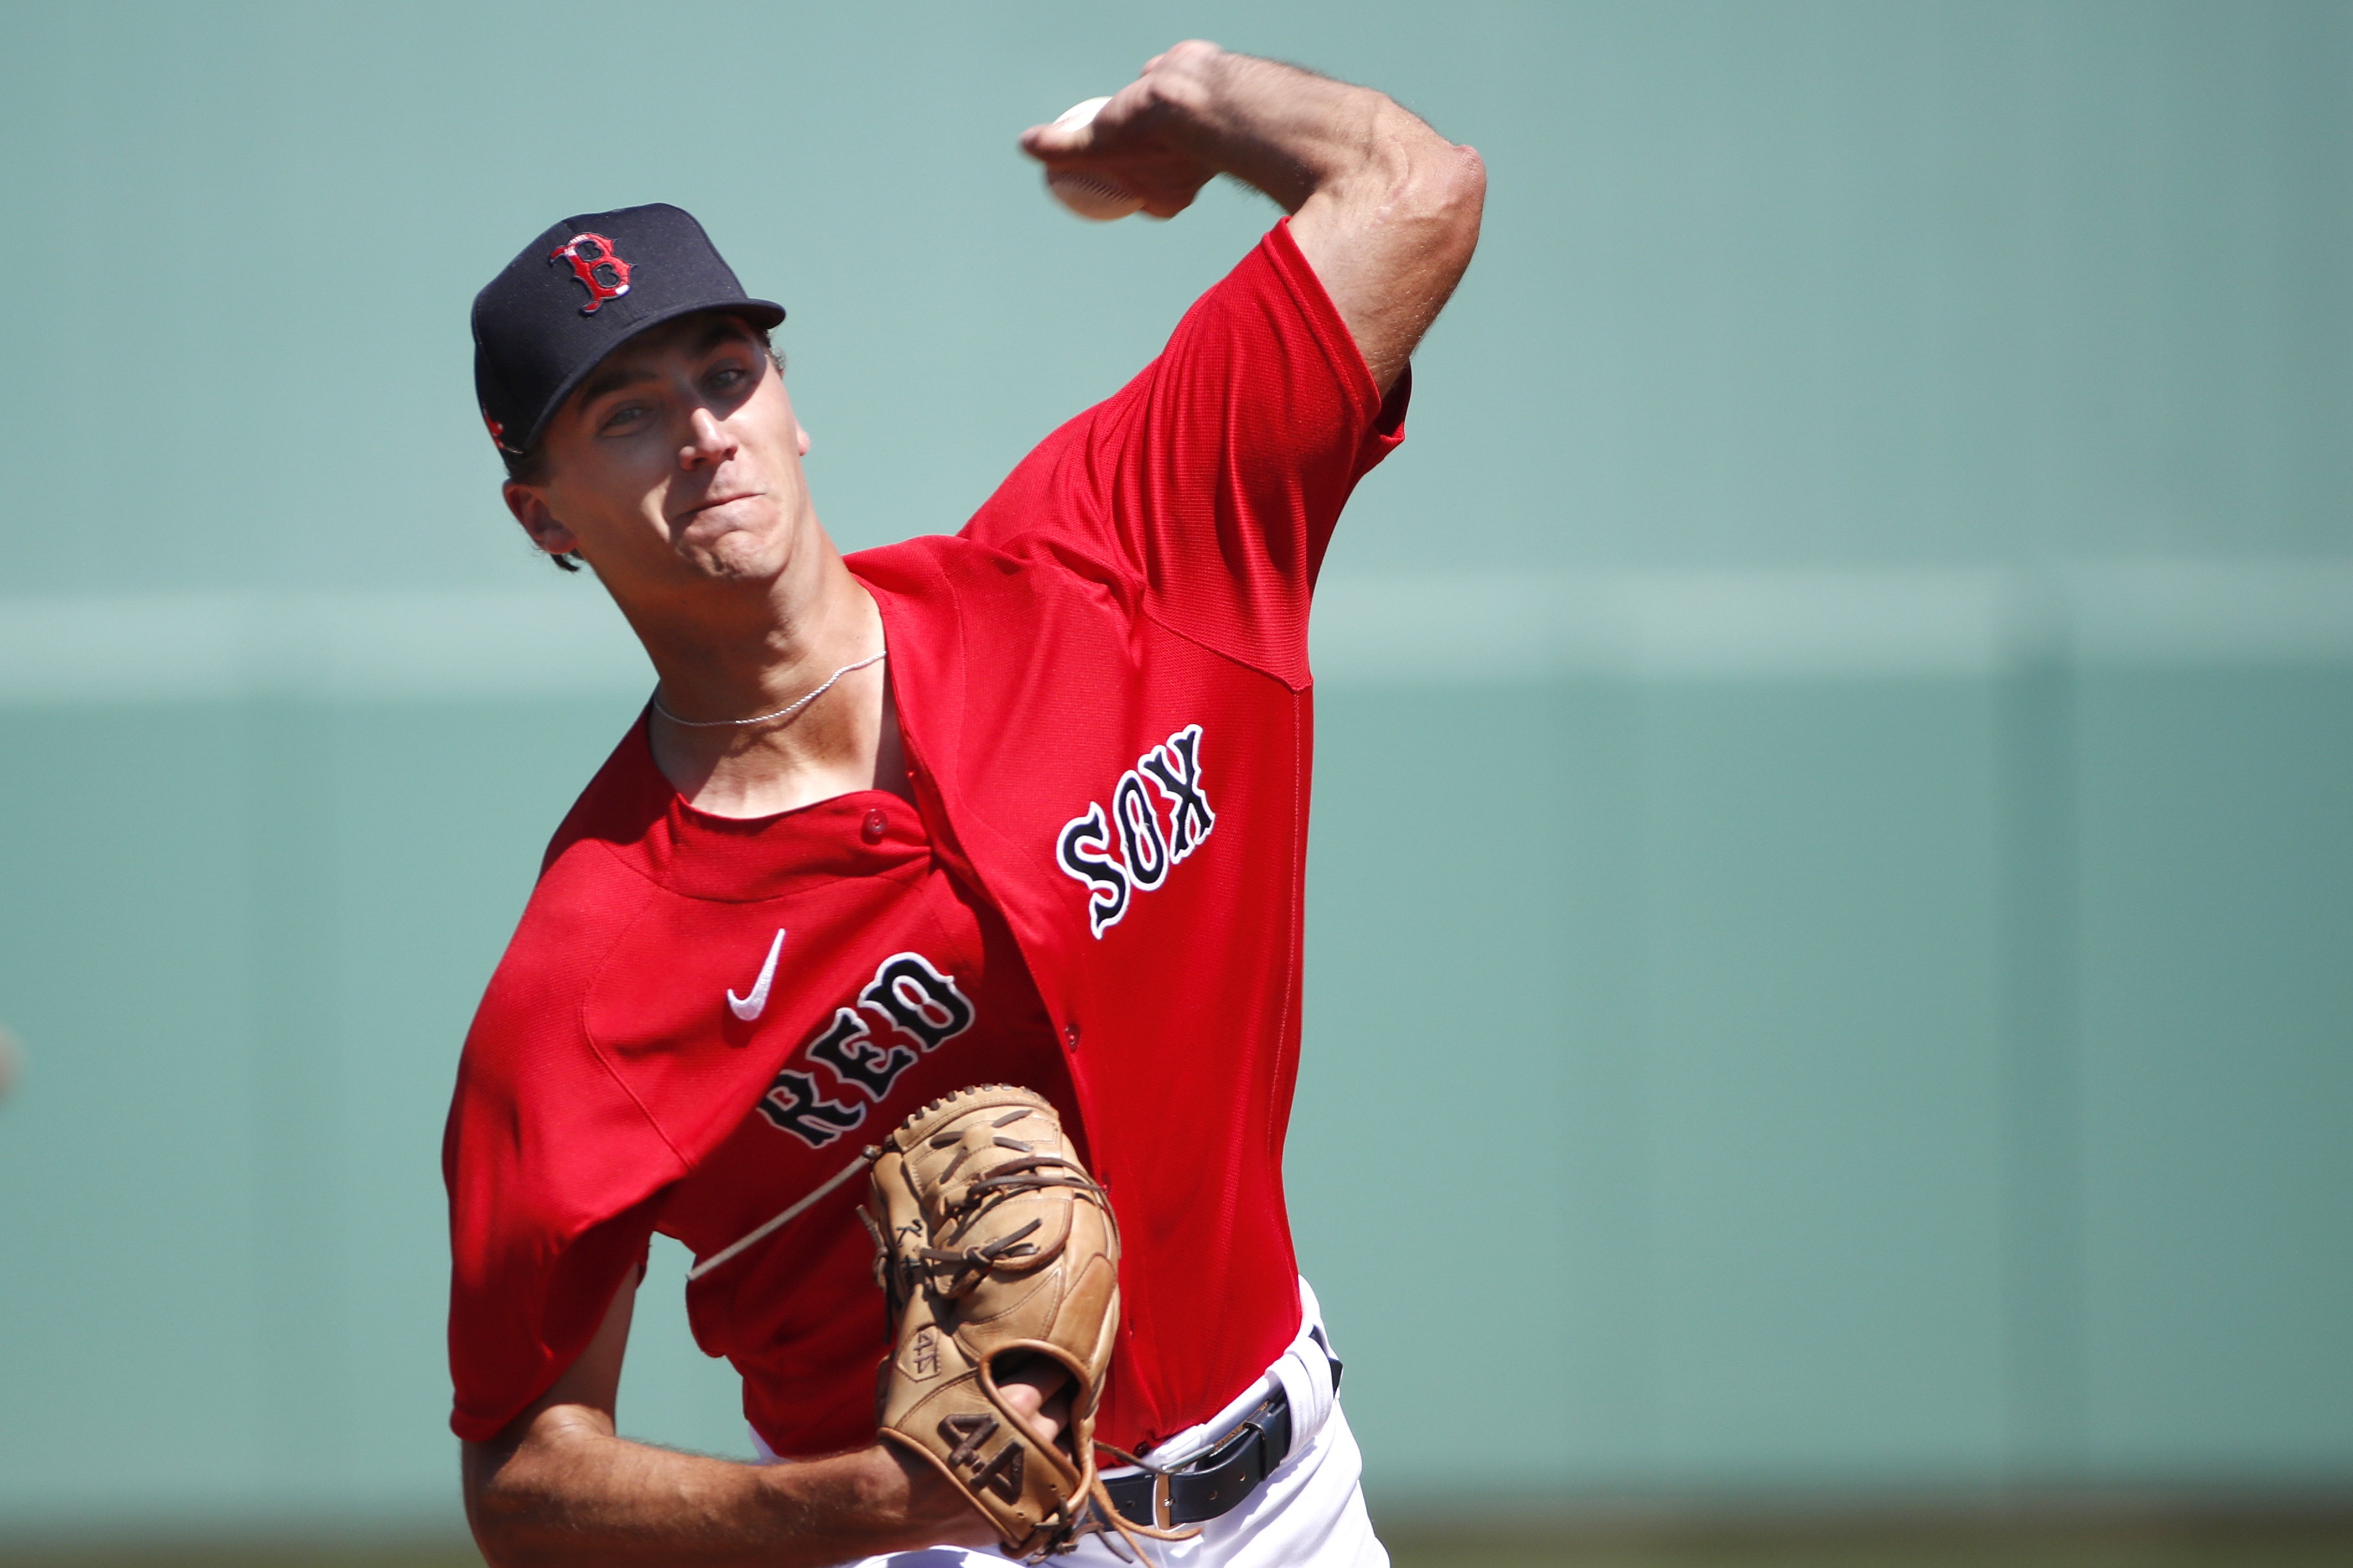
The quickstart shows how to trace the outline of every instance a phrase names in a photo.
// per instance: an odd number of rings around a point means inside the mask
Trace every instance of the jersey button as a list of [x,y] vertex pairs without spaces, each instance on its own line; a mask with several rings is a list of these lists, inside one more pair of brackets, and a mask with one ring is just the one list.
[[1072,1022],[1065,1026],[1063,1032],[1067,1048],[1074,1052],[1079,1048],[1081,1033],[1078,1023]]
[[876,808],[866,812],[861,826],[861,837],[867,844],[877,844],[882,839],[888,822],[881,809]]

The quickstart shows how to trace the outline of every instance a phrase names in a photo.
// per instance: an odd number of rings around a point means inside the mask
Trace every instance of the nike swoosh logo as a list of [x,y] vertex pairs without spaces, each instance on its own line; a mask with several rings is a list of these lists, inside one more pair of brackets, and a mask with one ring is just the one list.
[[728,1005],[736,1018],[747,1022],[754,1021],[762,1015],[768,999],[786,931],[780,928],[776,932],[756,981],[748,996],[739,997],[731,987],[725,994]]

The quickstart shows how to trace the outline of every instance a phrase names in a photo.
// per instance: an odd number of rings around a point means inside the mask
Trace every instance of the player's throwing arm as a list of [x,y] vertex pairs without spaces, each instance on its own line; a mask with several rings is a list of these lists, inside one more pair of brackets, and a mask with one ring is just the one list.
[[1227,174],[1255,186],[1293,215],[1292,233],[1339,310],[1382,392],[1392,385],[1466,269],[1476,244],[1485,185],[1484,165],[1474,149],[1454,145],[1383,94],[1189,40],[1150,60],[1138,78],[1088,115],[1071,115],[1025,132],[1021,146],[1054,172],[1085,174],[1157,217],[1172,217],[1190,205],[1208,180]]

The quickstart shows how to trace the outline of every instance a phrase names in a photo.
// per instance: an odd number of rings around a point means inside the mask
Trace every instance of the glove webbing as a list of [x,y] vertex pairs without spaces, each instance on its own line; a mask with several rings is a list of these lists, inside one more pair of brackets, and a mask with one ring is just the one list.
[[[1034,1153],[1029,1144],[999,1135],[991,1140],[996,1146],[1021,1152],[1022,1158],[1010,1161],[970,1184],[964,1198],[946,1212],[958,1219],[945,1248],[925,1246],[902,1262],[911,1289],[915,1273],[950,1276],[945,1285],[934,1282],[934,1289],[943,1295],[955,1296],[967,1276],[985,1274],[998,1259],[1033,1256],[1038,1249],[1022,1239],[1038,1229],[1040,1222],[1033,1220],[1015,1231],[978,1247],[959,1248],[952,1246],[1006,1199],[1026,1193],[1059,1189],[1086,1193],[1100,1200],[1107,1221],[1117,1230],[1104,1191],[1071,1162],[1056,1155]],[[902,1163],[900,1174],[920,1208],[923,1197],[910,1168]],[[966,1149],[941,1175],[943,1184],[972,1152]]]

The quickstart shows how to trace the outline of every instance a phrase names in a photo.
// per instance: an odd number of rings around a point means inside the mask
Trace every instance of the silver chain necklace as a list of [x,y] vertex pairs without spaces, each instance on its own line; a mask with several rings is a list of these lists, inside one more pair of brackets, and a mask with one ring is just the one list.
[[700,721],[683,720],[667,709],[661,701],[658,686],[651,699],[651,706],[662,717],[680,727],[697,728],[737,727],[767,722],[789,717],[825,693],[844,675],[877,663],[886,658],[887,650],[841,667],[817,688],[786,707],[771,712],[746,718]]

